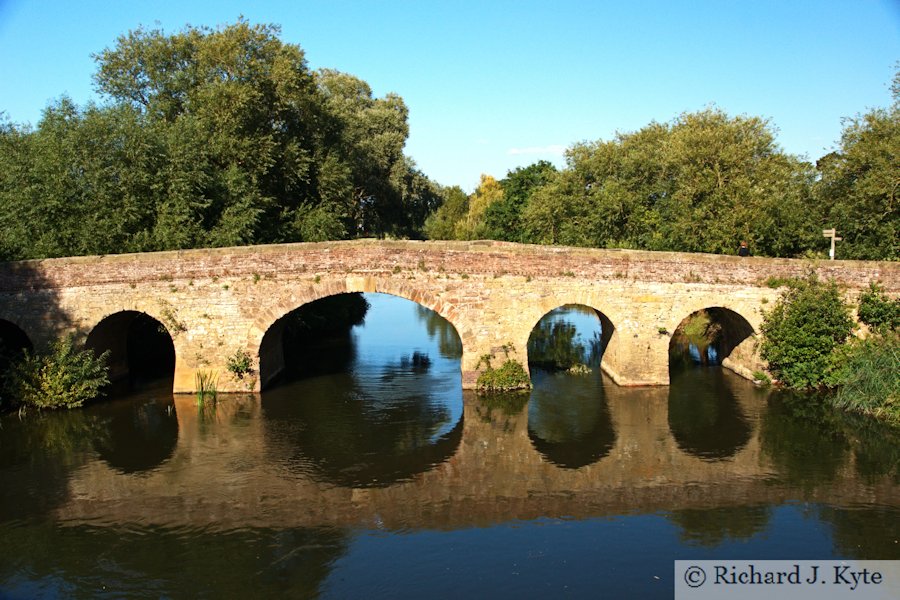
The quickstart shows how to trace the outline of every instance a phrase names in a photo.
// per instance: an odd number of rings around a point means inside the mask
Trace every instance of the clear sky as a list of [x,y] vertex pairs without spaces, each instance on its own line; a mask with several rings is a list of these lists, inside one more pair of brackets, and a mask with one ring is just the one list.
[[81,105],[94,98],[92,80],[95,67],[91,54],[113,45],[118,36],[141,25],[173,33],[188,24],[215,26],[234,22],[241,14],[251,22],[281,24],[283,41],[301,45],[311,68],[334,68],[364,78],[378,96],[396,91],[410,108],[410,136],[405,150],[428,176],[443,184],[473,190],[483,172],[502,178],[508,170],[546,158],[562,166],[562,151],[577,141],[609,139],[617,132],[635,131],[654,120],[663,122],[713,104],[731,114],[757,115],[770,119],[785,150],[814,160],[832,149],[840,138],[841,119],[890,103],[890,83],[900,56],[900,0],[697,0],[629,1],[507,0],[264,1],[206,0],[202,1],[0,0],[0,108],[12,122],[37,124],[44,106],[65,93]]

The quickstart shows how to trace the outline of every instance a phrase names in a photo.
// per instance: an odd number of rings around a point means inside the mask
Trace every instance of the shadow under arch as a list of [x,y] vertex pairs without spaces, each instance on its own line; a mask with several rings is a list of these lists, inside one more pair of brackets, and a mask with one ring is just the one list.
[[596,462],[611,452],[616,440],[616,433],[603,389],[601,369],[603,354],[613,334],[613,326],[608,317],[594,308],[582,305],[566,304],[545,314],[533,328],[528,340],[528,359],[533,387],[528,407],[528,435],[534,447],[544,458],[560,467],[576,469]]
[[[309,347],[303,349],[281,348],[285,358],[308,356],[309,368],[299,369],[286,365],[285,372],[301,375],[280,385],[269,387],[263,394],[261,403],[266,425],[266,447],[272,459],[285,472],[344,487],[381,487],[409,479],[449,459],[457,452],[463,434],[462,383],[458,345],[446,341],[447,334],[459,338],[452,326],[432,311],[425,311],[418,303],[389,294],[367,294],[362,299],[366,307],[364,325],[357,327],[347,326],[329,336],[313,335],[299,340]],[[297,309],[303,320],[335,313],[332,307],[313,315],[303,311],[307,306],[320,309],[336,299],[351,308],[355,301],[337,295],[312,302]],[[282,344],[290,337],[291,321],[278,325]]]
[[116,395],[128,392],[138,388],[153,380],[174,377],[175,363],[175,351],[172,337],[161,322],[145,313],[126,309],[103,318],[89,333],[85,342],[85,348],[92,349],[97,356],[109,350],[108,363],[112,394]]
[[716,306],[704,308],[691,313],[680,322],[672,336],[669,346],[669,369],[682,367],[690,363],[706,365],[718,365],[731,356],[734,350],[755,333],[751,324],[740,314],[730,309]]
[[749,442],[753,428],[749,420],[742,410],[737,398],[725,378],[733,375],[719,368],[709,369],[695,369],[679,371],[673,376],[669,387],[668,414],[669,428],[678,447],[688,454],[705,460],[716,461],[731,458]]
[[[23,358],[26,352],[34,352],[34,347],[28,336],[19,326],[12,322],[4,319],[0,319],[0,390],[2,390],[8,371],[13,364]],[[9,402],[0,393],[0,412],[11,407]]]

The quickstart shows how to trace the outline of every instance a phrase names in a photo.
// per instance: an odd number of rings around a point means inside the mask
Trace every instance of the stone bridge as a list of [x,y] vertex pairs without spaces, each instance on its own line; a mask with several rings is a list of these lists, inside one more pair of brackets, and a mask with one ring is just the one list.
[[[474,388],[482,356],[510,346],[520,362],[527,363],[527,341],[534,326],[549,310],[574,303],[595,309],[600,317],[605,345],[602,368],[618,385],[668,385],[668,354],[672,333],[685,318],[702,309],[713,309],[726,331],[725,366],[746,376],[761,367],[754,345],[765,305],[776,301],[780,292],[768,284],[774,280],[817,273],[820,278],[837,280],[852,298],[872,282],[878,282],[893,294],[900,292],[900,263],[883,262],[790,260],[678,253],[534,246],[486,241],[440,242],[358,240],[51,259],[0,264],[0,335],[9,345],[38,346],[64,333],[74,333],[96,348],[110,349],[113,377],[127,376],[129,323],[142,312],[165,326],[174,346],[174,392],[193,392],[198,372],[218,376],[218,391],[259,391],[284,368],[280,318],[304,304],[328,296],[351,292],[381,292],[406,298],[437,312],[454,326],[464,346],[461,365],[463,388]],[[239,350],[251,357],[254,376],[238,379],[227,370],[227,359]]]

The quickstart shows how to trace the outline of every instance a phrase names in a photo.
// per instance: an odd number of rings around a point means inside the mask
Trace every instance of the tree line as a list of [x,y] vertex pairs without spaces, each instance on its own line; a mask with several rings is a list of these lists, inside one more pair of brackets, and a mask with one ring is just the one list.
[[445,239],[493,239],[529,243],[733,254],[742,239],[756,255],[788,257],[823,255],[827,245],[819,230],[834,227],[841,236],[839,258],[897,260],[900,255],[898,196],[900,192],[900,69],[892,82],[893,104],[846,119],[838,149],[814,163],[781,150],[772,123],[756,116],[731,116],[715,107],[681,115],[667,123],[653,122],[639,130],[569,147],[562,170],[545,161],[510,171],[501,181],[485,174],[474,194],[433,183],[403,151],[409,131],[407,106],[396,93],[374,98],[370,85],[355,76],[328,69],[310,70],[299,45],[281,42],[277,25],[253,25],[244,20],[220,28],[188,27],[174,34],[139,27],[96,55],[94,82],[103,102],[80,107],[65,97],[49,105],[35,128],[0,119],[0,260],[351,238],[364,236]]
[[408,108],[395,93],[376,99],[366,81],[334,70],[309,70],[301,47],[280,41],[278,27],[241,21],[218,29],[190,27],[170,36],[157,29],[131,31],[97,55],[94,82],[104,102],[80,107],[64,97],[47,107],[35,129],[0,120],[0,260],[347,238],[361,235],[419,237],[425,217],[441,203],[440,191],[402,151],[408,135]]
[[755,254],[781,257],[822,256],[827,244],[820,230],[835,227],[841,236],[839,258],[897,260],[900,256],[900,205],[900,70],[892,83],[893,104],[846,120],[838,149],[813,163],[784,152],[776,143],[773,124],[759,117],[744,116],[732,117],[715,107],[681,115],[669,123],[654,122],[635,132],[617,134],[612,140],[578,143],[566,151],[566,166],[559,171],[547,160],[510,171],[501,182],[485,174],[473,195],[455,187],[447,192],[444,203],[426,221],[425,233],[433,239],[494,239],[526,243],[734,254],[741,240],[747,241]]

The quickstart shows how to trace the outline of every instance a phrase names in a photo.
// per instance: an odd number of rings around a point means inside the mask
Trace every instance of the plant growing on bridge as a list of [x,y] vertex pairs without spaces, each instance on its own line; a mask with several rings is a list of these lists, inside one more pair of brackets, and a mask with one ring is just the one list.
[[477,385],[480,392],[499,392],[522,389],[529,389],[531,385],[530,377],[520,362],[509,357],[510,351],[515,352],[514,347],[509,343],[501,347],[505,356],[505,361],[499,368],[494,369],[491,364],[491,360],[495,358],[494,353],[482,355],[476,368],[485,367],[484,371],[478,376]]
[[195,375],[195,383],[198,405],[202,405],[207,399],[214,403],[217,401],[217,389],[218,377],[217,373],[202,370],[198,370]]
[[234,354],[228,357],[226,363],[228,371],[232,373],[237,379],[243,379],[244,376],[252,373],[252,360],[249,354],[245,350],[238,348]]
[[109,384],[107,363],[108,351],[96,358],[92,350],[77,350],[72,336],[68,336],[54,342],[47,352],[39,353],[26,352],[24,358],[13,364],[5,383],[4,395],[20,407],[41,409],[74,408],[103,395],[103,388]]

